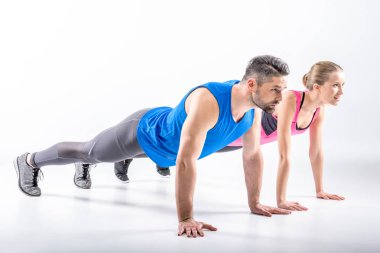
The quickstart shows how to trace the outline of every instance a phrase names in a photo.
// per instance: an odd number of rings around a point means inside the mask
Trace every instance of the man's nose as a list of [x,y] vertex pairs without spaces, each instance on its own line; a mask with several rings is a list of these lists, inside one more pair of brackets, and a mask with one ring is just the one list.
[[282,101],[282,95],[283,97],[282,92],[279,92],[278,97],[277,95],[277,100],[278,102]]

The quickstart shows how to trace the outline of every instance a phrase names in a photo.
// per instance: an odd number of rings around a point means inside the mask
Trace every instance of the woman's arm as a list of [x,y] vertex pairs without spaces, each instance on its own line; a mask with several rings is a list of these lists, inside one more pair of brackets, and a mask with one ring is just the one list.
[[294,93],[290,91],[285,94],[283,100],[278,107],[278,116],[277,131],[278,139],[279,157],[279,161],[277,179],[277,203],[278,207],[290,210],[300,211],[308,209],[296,202],[286,201],[286,191],[290,168],[291,142],[291,126],[294,115],[296,111],[296,97]]
[[262,185],[263,169],[263,160],[262,153],[260,147],[261,116],[263,110],[259,109],[255,110],[254,122],[252,126],[243,136],[243,153],[242,151],[243,159],[243,163],[246,187],[247,189],[248,202],[250,209],[252,213],[271,217],[272,214],[288,214],[291,212],[288,210],[284,210],[279,208],[267,206],[260,203],[260,194]]
[[314,180],[315,184],[316,196],[323,199],[344,200],[344,197],[335,194],[331,194],[324,192],[323,185],[323,164],[324,160],[323,143],[323,125],[325,116],[324,107],[321,107],[318,115],[310,127],[310,139],[309,156],[313,172]]

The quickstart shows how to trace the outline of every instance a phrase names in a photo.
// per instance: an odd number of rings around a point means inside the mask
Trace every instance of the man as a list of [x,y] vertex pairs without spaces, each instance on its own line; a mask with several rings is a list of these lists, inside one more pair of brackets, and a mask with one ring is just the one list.
[[41,192],[38,186],[38,175],[42,166],[74,163],[87,164],[95,164],[101,162],[116,162],[146,155],[162,168],[176,165],[176,199],[178,222],[178,235],[184,234],[195,237],[204,235],[202,229],[217,230],[211,225],[196,221],[193,217],[193,199],[196,177],[196,160],[207,156],[219,150],[243,135],[243,163],[250,210],[254,213],[263,215],[280,214],[287,214],[291,211],[260,205],[259,200],[263,165],[260,147],[260,124],[261,110],[271,113],[282,98],[282,92],[286,87],[286,77],[289,72],[288,66],[281,59],[266,55],[255,57],[249,62],[243,80],[220,83],[212,82],[196,87],[189,92],[175,108],[165,107],[160,107],[152,109],[144,109],[134,113],[115,126],[105,130],[88,142],[64,142],[58,143],[45,150],[31,154],[26,153],[16,158],[14,164],[18,175],[19,187],[25,193],[31,196],[40,196]]

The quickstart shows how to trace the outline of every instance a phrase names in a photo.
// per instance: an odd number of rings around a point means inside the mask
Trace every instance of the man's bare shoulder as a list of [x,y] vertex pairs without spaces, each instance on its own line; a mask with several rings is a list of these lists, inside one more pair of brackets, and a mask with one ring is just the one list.
[[212,110],[218,109],[218,104],[216,99],[209,89],[201,87],[202,88],[198,88],[195,90],[190,94],[189,95],[187,99],[186,104],[187,107],[191,107],[196,106],[196,107],[200,106],[204,109],[207,110],[208,107]]

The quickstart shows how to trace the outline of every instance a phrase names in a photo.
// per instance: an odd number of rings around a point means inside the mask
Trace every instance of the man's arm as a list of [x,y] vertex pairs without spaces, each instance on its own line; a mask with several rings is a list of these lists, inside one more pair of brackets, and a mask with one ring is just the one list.
[[260,147],[261,123],[261,116],[262,112],[259,108],[255,110],[254,122],[252,126],[243,136],[243,164],[248,198],[248,202],[251,212],[256,214],[268,216],[270,217],[273,214],[288,214],[292,212],[278,208],[266,206],[260,204],[260,193],[262,184],[263,170],[263,160],[262,153]]
[[193,198],[196,180],[196,161],[201,154],[208,130],[212,128],[216,123],[218,119],[219,111],[218,105],[216,100],[207,89],[200,88],[190,94],[186,102],[186,107],[187,117],[182,128],[179,149],[176,162],[176,196],[177,212],[179,224],[178,229],[178,235],[186,233],[189,238],[191,236],[196,237],[199,233],[200,237],[204,235],[202,229],[204,228],[212,230],[217,229],[205,223],[195,221],[193,217]]

